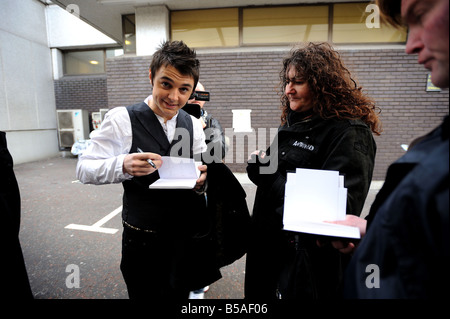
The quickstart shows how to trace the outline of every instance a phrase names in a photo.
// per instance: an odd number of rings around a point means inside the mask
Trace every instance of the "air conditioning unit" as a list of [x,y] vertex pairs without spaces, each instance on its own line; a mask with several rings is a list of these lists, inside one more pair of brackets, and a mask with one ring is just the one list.
[[106,113],[111,109],[100,109],[99,112],[100,110],[101,117],[101,121],[103,121]]
[[89,137],[89,120],[88,111],[79,109],[75,109],[71,110],[57,110],[58,137],[61,148],[72,147],[73,144],[78,141],[88,139]]
[[94,130],[98,129],[100,127],[102,120],[101,113],[99,112],[93,112],[91,113],[92,119],[92,125]]

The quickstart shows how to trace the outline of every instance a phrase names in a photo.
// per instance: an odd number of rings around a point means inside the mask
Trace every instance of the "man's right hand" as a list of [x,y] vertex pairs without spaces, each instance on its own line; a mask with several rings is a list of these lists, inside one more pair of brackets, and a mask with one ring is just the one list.
[[[148,175],[156,171],[162,164],[162,159],[160,155],[155,153],[145,152],[147,153],[132,153],[125,156],[123,164],[123,172],[133,176],[143,176]],[[151,159],[156,166],[155,170],[147,161],[147,159]]]

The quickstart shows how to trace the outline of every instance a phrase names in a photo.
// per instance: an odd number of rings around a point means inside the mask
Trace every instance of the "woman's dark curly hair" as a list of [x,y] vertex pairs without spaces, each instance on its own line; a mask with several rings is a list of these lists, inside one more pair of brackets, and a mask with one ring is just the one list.
[[298,77],[302,78],[307,83],[312,94],[315,98],[313,112],[320,115],[324,119],[334,118],[345,119],[360,119],[366,123],[376,135],[380,135],[381,131],[381,126],[376,109],[375,102],[363,93],[361,89],[352,78],[350,73],[343,63],[338,52],[334,50],[330,44],[326,43],[308,43],[292,49],[290,54],[283,62],[283,68],[280,73],[281,87],[281,107],[282,111],[281,120],[282,124],[286,123],[290,107],[288,98],[285,93],[285,88],[288,81],[288,71],[291,66],[295,66]]

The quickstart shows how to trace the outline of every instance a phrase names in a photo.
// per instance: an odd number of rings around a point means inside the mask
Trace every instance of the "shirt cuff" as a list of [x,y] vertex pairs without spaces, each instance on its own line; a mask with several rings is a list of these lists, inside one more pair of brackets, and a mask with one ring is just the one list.
[[132,175],[123,172],[123,166],[124,158],[129,154],[120,154],[122,155],[118,155],[117,158],[115,170],[116,174],[118,180],[122,181],[132,179],[133,177]]

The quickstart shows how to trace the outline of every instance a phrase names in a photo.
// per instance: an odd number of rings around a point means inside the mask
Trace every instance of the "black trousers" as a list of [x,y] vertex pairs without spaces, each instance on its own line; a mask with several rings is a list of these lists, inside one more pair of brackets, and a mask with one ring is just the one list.
[[272,300],[276,298],[295,300],[309,300],[313,299],[332,300],[339,300],[342,296],[342,283],[344,270],[351,256],[343,255],[333,248],[329,242],[323,247],[317,247],[316,239],[329,240],[329,238],[323,238],[313,235],[288,232],[281,230],[271,232],[267,231],[263,232],[254,231],[252,241],[248,250],[246,260],[245,299],[258,300]]
[[152,300],[148,298],[156,299],[179,300],[187,299],[189,295],[189,290],[180,281],[179,274],[184,272],[182,269],[178,269],[179,265],[180,251],[183,247],[179,240],[166,235],[159,235],[135,230],[124,226],[122,242],[122,258],[120,267],[127,287],[130,299],[145,299],[150,302]]

